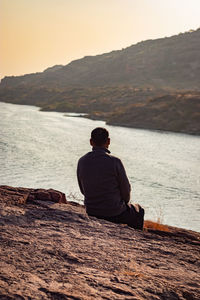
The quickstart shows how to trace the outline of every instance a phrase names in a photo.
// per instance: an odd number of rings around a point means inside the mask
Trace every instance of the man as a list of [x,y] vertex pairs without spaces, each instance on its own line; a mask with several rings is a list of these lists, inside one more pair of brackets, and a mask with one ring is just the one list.
[[78,181],[80,189],[84,197],[84,202],[88,215],[107,220],[116,223],[121,223],[129,225],[131,227],[143,230],[144,210],[138,205],[133,206],[129,204],[131,187],[123,165],[120,159],[111,155],[108,149],[110,142],[109,133],[105,128],[97,127],[91,133],[90,143],[92,147],[92,151],[80,158],[78,162],[77,173]]

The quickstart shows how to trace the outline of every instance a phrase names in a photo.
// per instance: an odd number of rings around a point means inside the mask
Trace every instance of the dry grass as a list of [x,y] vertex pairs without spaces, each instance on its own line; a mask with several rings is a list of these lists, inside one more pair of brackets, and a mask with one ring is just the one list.
[[130,261],[129,265],[125,268],[123,268],[120,272],[119,271],[120,275],[127,276],[129,276],[137,278],[144,278],[145,276],[145,272],[143,268],[143,266],[138,266],[135,261]]
[[127,276],[138,277],[142,277],[143,279],[144,275],[141,273],[129,270],[125,270],[120,274]]
[[156,230],[168,232],[172,231],[170,229],[167,225],[165,225],[161,224],[159,220],[157,221],[159,222],[148,221],[150,220],[145,220],[144,223],[144,230],[148,230],[147,231],[150,229],[151,230]]

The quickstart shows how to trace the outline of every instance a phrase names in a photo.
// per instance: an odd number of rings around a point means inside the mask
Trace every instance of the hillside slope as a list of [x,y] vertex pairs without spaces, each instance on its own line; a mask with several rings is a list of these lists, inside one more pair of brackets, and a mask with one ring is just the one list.
[[129,47],[128,48],[96,56],[89,56],[73,61],[65,66],[55,66],[46,70],[42,73],[30,74],[22,76],[12,77],[5,77],[1,82],[0,86],[13,87],[26,85],[37,86],[55,87],[80,86],[97,86],[126,84],[134,86],[149,86],[157,88],[172,88],[199,89],[200,83],[200,29],[192,32],[188,32],[167,38],[163,38],[154,40],[148,40]]
[[196,134],[200,134],[200,28],[198,30],[166,38],[145,41],[122,50],[100,55],[88,57],[74,61],[65,66],[58,65],[48,68],[44,72],[15,77],[5,77],[0,84],[0,101],[20,104],[37,105],[43,110],[88,113],[90,118],[105,120],[108,124],[140,128],[164,130]]

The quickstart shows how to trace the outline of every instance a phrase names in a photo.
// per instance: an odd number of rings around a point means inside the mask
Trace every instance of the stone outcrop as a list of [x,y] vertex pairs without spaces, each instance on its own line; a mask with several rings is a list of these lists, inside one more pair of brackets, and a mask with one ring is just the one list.
[[[6,187],[1,185],[0,190],[0,299],[19,300],[59,299],[63,300],[68,299],[86,300],[95,299],[149,299],[176,300],[174,299],[200,300],[200,233],[168,226],[158,226],[154,230],[151,222],[145,222],[147,229],[142,232],[135,230],[124,225],[115,224],[92,217],[88,217],[83,206],[72,202],[59,203],[60,198],[51,194],[52,190],[40,190]],[[35,195],[33,200],[29,195]]]
[[65,194],[59,191],[52,189],[41,189],[21,188],[22,187],[17,188],[8,186],[0,186],[0,201],[3,201],[10,204],[16,204],[16,205],[20,204],[24,204],[32,202],[36,200],[49,201],[51,201],[57,203],[66,203],[66,199]]

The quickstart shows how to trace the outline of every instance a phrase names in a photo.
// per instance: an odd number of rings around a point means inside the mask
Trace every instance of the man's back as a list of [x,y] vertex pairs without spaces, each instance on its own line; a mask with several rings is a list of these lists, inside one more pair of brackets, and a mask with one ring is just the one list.
[[130,185],[123,165],[120,159],[111,155],[108,149],[110,142],[109,133],[105,128],[97,127],[91,133],[90,144],[93,148],[92,151],[88,153],[79,159],[77,170],[78,183],[81,191],[84,195],[84,201],[88,215],[102,218],[115,223],[121,223],[137,229],[143,229],[144,213],[144,209],[139,205],[133,205],[129,204],[130,196]]
[[99,216],[115,216],[120,214],[126,210],[126,205],[130,198],[130,185],[123,166],[120,160],[110,154],[109,150],[101,147],[93,147],[93,151],[88,153],[79,159],[77,173],[79,185],[81,190],[85,197],[85,204],[88,214]]

